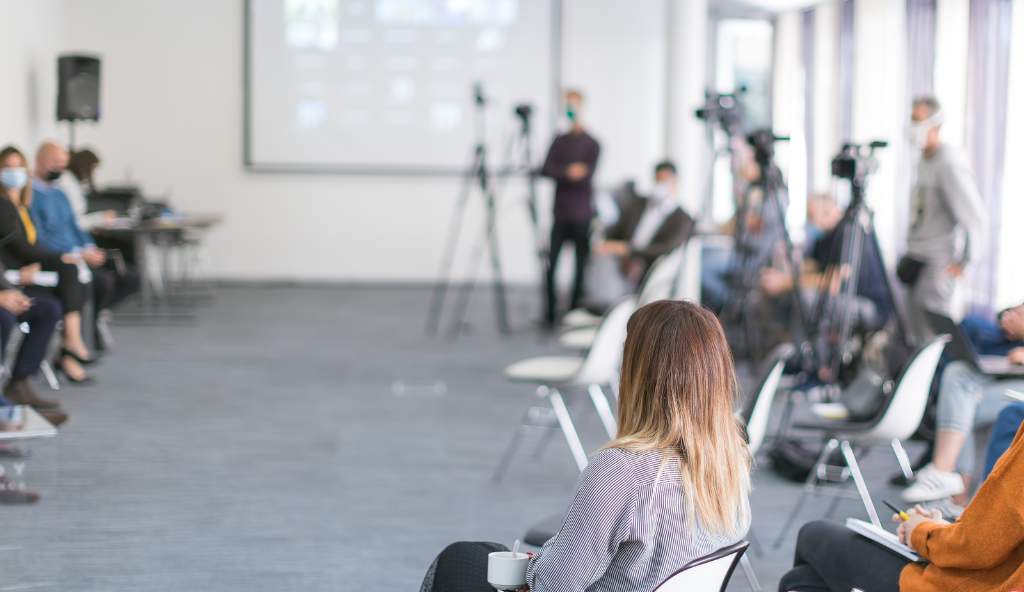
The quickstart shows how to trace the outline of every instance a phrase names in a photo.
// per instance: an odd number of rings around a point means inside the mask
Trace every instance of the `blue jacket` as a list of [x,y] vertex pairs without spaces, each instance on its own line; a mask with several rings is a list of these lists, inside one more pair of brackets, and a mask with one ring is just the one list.
[[33,197],[29,212],[38,234],[38,243],[43,247],[63,254],[95,245],[91,236],[80,228],[67,196],[58,186],[42,182],[38,180],[33,180]]

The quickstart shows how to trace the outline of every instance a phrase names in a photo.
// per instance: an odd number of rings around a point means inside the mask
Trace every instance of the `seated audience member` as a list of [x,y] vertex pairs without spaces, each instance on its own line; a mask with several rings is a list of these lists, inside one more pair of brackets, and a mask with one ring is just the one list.
[[48,142],[41,145],[37,153],[36,166],[36,177],[33,182],[33,196],[30,208],[30,214],[38,232],[39,245],[51,251],[78,256],[92,271],[94,319],[99,319],[102,311],[110,309],[136,291],[139,285],[138,277],[128,272],[119,273],[107,266],[106,252],[96,246],[91,236],[80,227],[69,200],[57,182],[64,175],[68,160],[67,151],[55,143]]
[[32,185],[28,181],[26,159],[18,149],[10,146],[0,149],[0,171],[19,182],[21,178],[21,171],[25,171],[25,183],[19,188],[16,183],[4,187],[5,199],[0,199],[0,237],[10,237],[0,250],[0,258],[7,267],[19,269],[24,292],[31,297],[41,294],[50,294],[51,290],[34,285],[35,274],[41,269],[56,272],[58,276],[57,286],[52,291],[60,302],[62,307],[64,332],[61,353],[56,365],[73,383],[83,383],[91,380],[83,367],[94,361],[82,338],[81,325],[81,312],[85,297],[85,288],[79,278],[79,270],[76,264],[76,257],[48,250],[37,245],[37,231],[28,212],[32,199]]
[[[800,276],[800,288],[805,301],[814,302],[824,287],[834,293],[839,290],[845,272],[840,267],[842,240],[839,223],[842,217],[829,213],[824,203],[827,197],[817,196],[809,201],[808,212],[816,211],[816,232],[809,235],[809,239],[815,236],[804,260]],[[852,315],[855,327],[868,331],[880,329],[888,320],[893,312],[892,301],[886,288],[885,271],[874,243],[870,240],[864,240],[860,256],[861,262],[857,279],[856,296],[852,302],[834,302],[836,306],[844,307]],[[769,296],[777,297],[793,292],[795,279],[790,271],[772,267],[762,269],[760,281],[762,290]],[[816,204],[812,210],[810,203]]]
[[993,425],[989,443],[986,454],[984,471],[979,482],[984,482],[991,473],[996,463],[1009,448],[1015,435],[1024,422],[1024,403],[1016,403],[1008,406],[1001,411]]
[[58,179],[57,184],[64,193],[76,217],[79,227],[89,230],[108,222],[116,217],[116,213],[112,210],[88,212],[88,198],[95,190],[94,174],[101,161],[93,151],[88,149],[73,151],[69,157],[66,172]]
[[[44,398],[33,387],[31,379],[38,371],[46,355],[49,344],[61,315],[60,303],[51,295],[39,292],[31,299],[10,283],[4,276],[5,269],[0,264],[0,359],[5,357],[4,351],[20,323],[26,323],[29,329],[20,344],[14,364],[0,400],[0,407],[14,404],[31,406],[54,425],[60,425],[69,417],[57,401]],[[18,175],[13,175],[8,170],[0,170],[0,185],[5,187],[16,186],[21,182]]]
[[[741,427],[733,413],[736,382],[731,353],[718,319],[709,311],[689,302],[663,300],[641,307],[629,321],[622,366],[617,438],[591,457],[559,531],[530,559],[526,580],[532,592],[593,591],[648,592],[689,561],[741,540],[749,526],[750,456]],[[496,543],[453,543],[436,558],[420,589],[439,592],[482,592],[491,590],[486,581],[487,553],[504,548]]]
[[1024,430],[1020,430],[1009,448],[959,519],[951,524],[943,520],[937,511],[930,512],[918,507],[907,511],[911,519],[899,525],[898,537],[929,563],[922,564],[913,563],[837,524],[823,521],[809,523],[801,529],[797,542],[794,566],[780,581],[779,592],[848,592],[854,588],[872,592],[975,592],[1012,591],[1024,585],[1024,506],[1019,501],[1024,485]]
[[[1008,390],[1024,391],[1024,379],[1000,380],[980,373],[970,364],[960,361],[949,363],[942,373],[937,404],[937,430],[932,462],[916,473],[914,483],[903,491],[903,500],[910,502],[925,502],[954,497],[954,501],[962,504],[969,484],[975,454],[973,433],[976,429],[993,424],[1000,411],[1013,401],[1007,395]],[[1003,312],[1000,316],[1000,325],[1007,339],[1015,341],[1024,339],[1024,304]],[[1008,350],[1007,357],[1014,363],[1024,363],[1024,347],[1019,346]]]
[[617,222],[606,231],[604,240],[595,246],[588,283],[588,305],[602,309],[608,308],[624,296],[635,291],[649,268],[656,259],[667,254],[686,242],[693,231],[694,221],[680,206],[677,190],[677,169],[671,161],[662,161],[655,166],[655,188],[649,197],[631,197],[624,205]]

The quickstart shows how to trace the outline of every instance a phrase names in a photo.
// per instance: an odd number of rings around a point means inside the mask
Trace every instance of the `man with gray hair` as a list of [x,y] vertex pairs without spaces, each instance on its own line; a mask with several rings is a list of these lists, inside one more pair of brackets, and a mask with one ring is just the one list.
[[897,274],[909,291],[907,306],[912,330],[920,338],[931,334],[923,311],[930,310],[952,317],[955,288],[968,263],[979,255],[986,221],[984,206],[972,172],[964,155],[940,139],[943,116],[939,102],[934,97],[919,97],[913,101],[910,141],[921,153],[911,200],[910,227],[908,232],[906,253],[899,263]]

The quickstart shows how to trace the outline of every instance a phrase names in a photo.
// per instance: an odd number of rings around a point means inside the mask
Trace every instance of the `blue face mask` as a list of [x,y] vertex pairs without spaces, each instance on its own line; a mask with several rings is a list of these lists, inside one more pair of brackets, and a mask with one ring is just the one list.
[[23,167],[5,167],[0,170],[0,185],[7,189],[21,189],[27,184],[28,178],[27,170]]

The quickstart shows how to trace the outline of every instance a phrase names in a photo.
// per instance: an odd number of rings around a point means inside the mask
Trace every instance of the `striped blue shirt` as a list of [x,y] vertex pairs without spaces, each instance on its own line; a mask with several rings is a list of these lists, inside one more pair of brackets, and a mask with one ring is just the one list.
[[648,592],[688,562],[738,541],[748,528],[747,523],[735,537],[716,536],[704,530],[695,517],[691,530],[686,527],[679,470],[677,462],[667,462],[658,477],[663,458],[660,452],[636,453],[618,449],[606,449],[595,454],[581,476],[577,492],[557,534],[545,543],[539,554],[531,560],[526,579],[532,592]]

